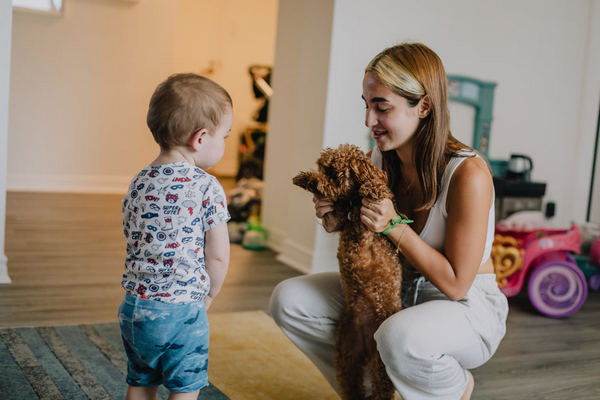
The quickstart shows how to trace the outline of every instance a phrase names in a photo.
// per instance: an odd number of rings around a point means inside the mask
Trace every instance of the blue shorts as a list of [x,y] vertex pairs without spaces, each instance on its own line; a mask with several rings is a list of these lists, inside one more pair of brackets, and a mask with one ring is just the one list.
[[127,383],[132,386],[157,386],[162,384],[172,392],[192,392],[202,388],[208,384],[207,371],[208,362],[209,328],[204,301],[185,304],[168,304],[127,294],[120,305],[118,314],[122,337],[128,360]]

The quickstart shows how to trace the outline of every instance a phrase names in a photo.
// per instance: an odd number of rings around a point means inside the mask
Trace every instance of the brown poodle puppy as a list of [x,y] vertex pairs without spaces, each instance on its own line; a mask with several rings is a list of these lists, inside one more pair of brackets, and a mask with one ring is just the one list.
[[[292,179],[294,184],[305,189],[319,197],[334,201],[334,213],[342,223],[338,250],[337,254],[345,306],[337,329],[335,353],[335,363],[337,371],[337,379],[343,399],[367,399],[388,400],[394,397],[394,389],[377,351],[373,335],[383,321],[401,309],[401,284],[402,270],[399,258],[391,242],[383,235],[369,231],[360,220],[361,198],[377,200],[393,197],[388,187],[386,174],[374,165],[368,157],[358,147],[346,144],[334,149],[325,149],[317,161],[318,172],[302,172]],[[371,395],[367,397],[365,386],[365,374],[371,378]]]

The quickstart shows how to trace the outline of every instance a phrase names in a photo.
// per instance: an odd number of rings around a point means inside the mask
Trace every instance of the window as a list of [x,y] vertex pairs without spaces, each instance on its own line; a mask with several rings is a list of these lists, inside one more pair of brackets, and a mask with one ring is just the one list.
[[63,0],[12,0],[12,5],[15,10],[31,11],[55,14],[61,14],[63,7]]

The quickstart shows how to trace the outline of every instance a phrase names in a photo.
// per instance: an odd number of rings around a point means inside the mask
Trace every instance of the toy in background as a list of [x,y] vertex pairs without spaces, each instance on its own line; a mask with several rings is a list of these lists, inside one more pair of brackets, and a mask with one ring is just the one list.
[[[588,294],[587,278],[590,278],[590,287],[596,291],[600,282],[600,255],[596,258],[579,255],[582,239],[581,230],[574,224],[568,229],[552,229],[542,218],[540,213],[523,212],[512,215],[508,220],[497,223],[492,255],[498,284],[507,297],[518,295],[527,280],[527,292],[531,303],[536,310],[544,315],[555,318],[567,317],[578,311],[585,302]],[[589,275],[584,273],[581,267],[583,261],[597,263],[592,273],[591,265]],[[598,245],[600,249],[600,239]]]
[[241,135],[238,151],[238,171],[236,175],[236,186],[229,194],[228,210],[231,216],[231,220],[228,225],[230,241],[234,243],[240,243],[245,249],[254,250],[261,250],[265,248],[266,240],[266,232],[260,222],[260,214],[263,184],[263,167],[265,152],[269,101],[272,94],[270,83],[272,70],[271,66],[251,65],[248,70],[252,81],[252,90],[255,98],[263,100],[262,104],[253,117],[256,124],[249,128]]
[[264,160],[266,137],[266,131],[259,128],[249,128],[241,135],[238,153],[238,161],[239,165],[237,174],[236,175],[236,181],[252,178],[263,179]]
[[264,249],[266,240],[266,232],[260,223],[260,212],[263,186],[263,182],[259,179],[255,178],[245,179],[239,179],[236,186],[228,195],[228,209],[231,216],[231,220],[228,224],[230,242],[235,243],[241,243],[244,248],[251,250],[260,250]]
[[247,227],[242,239],[242,246],[244,249],[258,251],[264,249],[266,245],[267,233],[265,229],[261,226],[259,215],[255,214],[250,217],[246,223],[246,227]]
[[596,291],[600,290],[600,235],[594,242],[591,247],[590,258],[590,263],[597,267],[596,271],[590,277],[590,287]]
[[262,99],[262,104],[253,117],[256,126],[248,127],[241,137],[238,152],[238,171],[236,175],[236,181],[245,178],[254,178],[263,179],[263,168],[267,130],[268,111],[269,103],[272,93],[270,82],[272,72],[272,68],[268,66],[256,65],[251,65],[248,70],[252,81],[252,89],[255,99]]
[[448,74],[448,93],[450,101],[464,104],[473,108],[475,112],[473,124],[474,128],[471,146],[488,160],[492,169],[494,186],[496,196],[495,203],[495,210],[496,220],[501,220],[516,212],[526,210],[541,210],[543,197],[546,189],[546,183],[531,181],[531,173],[533,169],[533,160],[528,156],[521,154],[511,154],[509,160],[489,158],[491,127],[493,117],[494,95],[496,83],[465,76]]
[[600,290],[600,225],[591,223],[586,223],[581,226],[582,236],[581,255],[574,256],[580,268],[588,279],[590,289],[596,291]]

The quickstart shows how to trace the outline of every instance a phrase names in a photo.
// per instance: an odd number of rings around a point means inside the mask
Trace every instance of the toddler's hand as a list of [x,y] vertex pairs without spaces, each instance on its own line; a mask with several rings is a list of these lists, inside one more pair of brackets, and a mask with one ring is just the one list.
[[391,219],[396,218],[397,213],[391,200],[389,199],[384,199],[380,201],[375,201],[367,199],[362,199],[361,216],[361,220],[366,227],[370,230],[377,233],[384,231],[388,226]]

